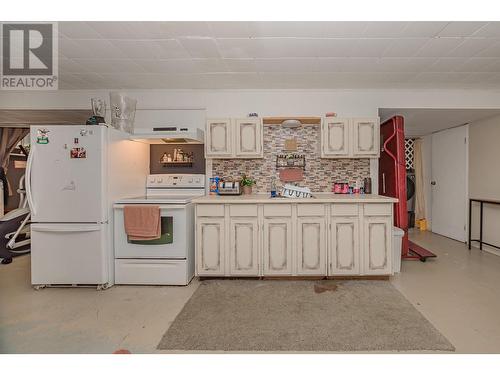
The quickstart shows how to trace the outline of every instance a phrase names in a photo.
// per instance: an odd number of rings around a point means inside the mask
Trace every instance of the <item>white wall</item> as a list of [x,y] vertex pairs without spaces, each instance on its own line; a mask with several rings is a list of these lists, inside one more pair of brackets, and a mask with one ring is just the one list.
[[[495,117],[470,124],[469,127],[469,196],[473,198],[479,198],[496,200],[500,200],[500,170],[498,166],[500,159],[500,149],[499,145],[500,135],[500,115]],[[483,239],[487,242],[500,246],[500,206],[484,205]],[[475,204],[473,211],[472,238],[479,238],[479,207]],[[500,251],[486,246],[485,248],[500,255]],[[473,241],[472,246],[479,246]]]

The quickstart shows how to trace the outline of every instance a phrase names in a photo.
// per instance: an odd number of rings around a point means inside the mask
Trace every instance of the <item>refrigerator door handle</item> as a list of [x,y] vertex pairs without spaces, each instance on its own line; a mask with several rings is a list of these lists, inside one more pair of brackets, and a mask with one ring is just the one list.
[[386,191],[386,186],[385,177],[385,173],[382,173],[382,184],[383,192],[385,195]]
[[92,232],[101,230],[101,225],[97,224],[66,224],[62,225],[52,224],[36,224],[31,226],[31,231],[42,232]]
[[29,153],[27,161],[25,176],[25,181],[26,195],[28,202],[29,207],[33,216],[35,213],[35,207],[32,194],[31,176],[32,170],[33,160],[36,147],[32,147]]

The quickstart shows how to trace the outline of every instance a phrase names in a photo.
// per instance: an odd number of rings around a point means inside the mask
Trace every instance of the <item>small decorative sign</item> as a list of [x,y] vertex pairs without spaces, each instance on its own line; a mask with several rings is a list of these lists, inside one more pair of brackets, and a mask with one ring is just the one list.
[[73,159],[81,159],[86,158],[86,152],[85,148],[81,147],[74,147],[76,148],[72,148],[70,152],[70,157]]
[[48,133],[51,132],[47,129],[43,128],[39,128],[38,130],[37,128],[37,144],[48,144],[49,142]]

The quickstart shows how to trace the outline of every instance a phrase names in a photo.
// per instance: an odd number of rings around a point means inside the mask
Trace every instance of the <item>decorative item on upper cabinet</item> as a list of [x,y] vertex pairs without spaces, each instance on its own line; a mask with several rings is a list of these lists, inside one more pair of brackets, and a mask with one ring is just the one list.
[[253,180],[249,178],[245,175],[243,175],[241,180],[241,184],[243,189],[243,194],[248,195],[252,194],[252,187],[255,183],[255,180]]

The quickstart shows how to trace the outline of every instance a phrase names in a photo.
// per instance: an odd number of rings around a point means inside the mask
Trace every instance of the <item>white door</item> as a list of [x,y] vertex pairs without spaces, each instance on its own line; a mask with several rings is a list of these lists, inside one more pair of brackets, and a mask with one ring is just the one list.
[[468,175],[467,171],[468,159],[467,141],[468,135],[468,125],[442,131],[432,135],[432,156],[431,187],[432,201],[431,223],[432,231],[436,233],[462,242],[466,241],[467,196]]
[[196,249],[197,275],[212,275],[223,276],[225,269],[224,265],[225,255],[225,222],[224,218],[207,218],[197,218],[196,243]]
[[256,218],[237,218],[239,219],[232,218],[230,222],[230,250],[229,254],[230,258],[230,275],[253,276],[258,276],[259,272],[259,264],[258,249],[259,251],[258,219]]
[[297,238],[297,275],[326,275],[326,250],[325,227],[325,218],[307,217],[299,217],[297,220],[298,225]]
[[264,243],[263,247],[264,267],[264,275],[288,275],[292,274],[292,235],[291,231],[292,225],[291,218],[264,218]]
[[[105,153],[107,130],[105,126],[31,126],[31,151],[29,157],[27,171],[27,181],[28,199],[32,212],[32,222],[105,222],[107,218],[107,212],[103,201],[105,194],[103,177],[105,172]],[[43,139],[40,135],[47,129],[47,138]]]
[[330,266],[329,275],[359,275],[360,271],[359,256],[359,218],[355,216],[353,217],[332,217],[331,222],[330,237],[330,241],[329,245],[330,249]]
[[213,119],[207,120],[206,127],[205,152],[206,157],[221,157],[221,158],[233,156],[233,140],[232,123],[231,119]]
[[108,224],[31,224],[31,276],[33,285],[40,284],[103,284],[108,282],[108,246],[106,241]]
[[235,120],[236,142],[236,156],[246,158],[254,158],[263,156],[263,144],[262,123],[259,118],[250,118],[248,119],[239,119]]
[[349,119],[325,118],[322,124],[321,140],[322,156],[325,157],[347,157],[350,152],[350,131],[351,123]]

